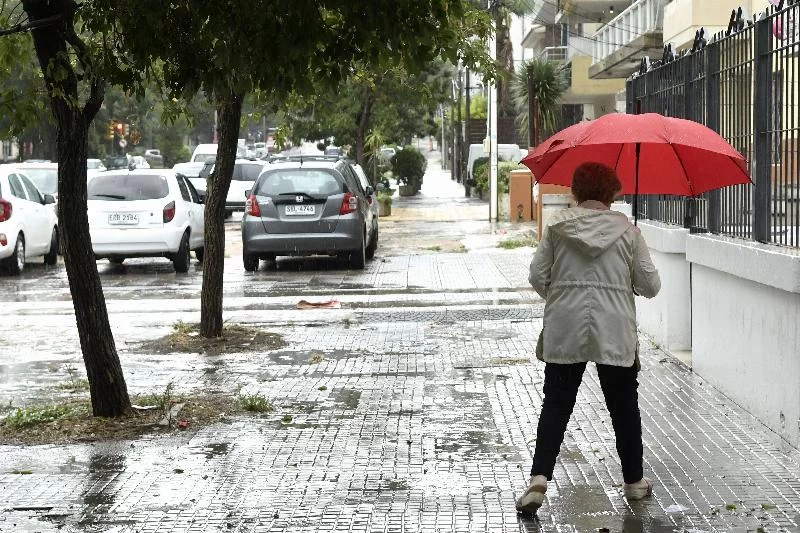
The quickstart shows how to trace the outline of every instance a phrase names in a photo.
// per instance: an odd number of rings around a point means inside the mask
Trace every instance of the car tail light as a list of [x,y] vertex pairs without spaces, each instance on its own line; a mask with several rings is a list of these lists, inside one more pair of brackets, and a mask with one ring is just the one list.
[[174,201],[172,201],[164,207],[163,212],[163,222],[166,223],[170,222],[174,219],[176,212],[176,205]]
[[344,195],[340,211],[340,215],[345,215],[356,211],[358,206],[358,199],[352,192],[348,192]]
[[373,201],[373,197],[372,196],[368,196],[367,198],[369,205],[372,205]]
[[256,196],[251,194],[248,198],[246,202],[245,211],[247,215],[258,217],[261,217],[261,213],[259,204]]
[[5,234],[0,234],[0,245],[5,246],[8,244],[7,238]]
[[11,216],[12,212],[12,207],[11,203],[4,199],[0,199],[0,222],[8,221]]

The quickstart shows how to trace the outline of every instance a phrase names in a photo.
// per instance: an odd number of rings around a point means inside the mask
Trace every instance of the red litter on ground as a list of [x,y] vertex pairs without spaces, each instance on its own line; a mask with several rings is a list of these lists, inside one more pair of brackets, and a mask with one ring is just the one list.
[[298,309],[341,309],[341,303],[337,300],[331,300],[320,302],[310,302],[306,300],[300,300],[295,307]]

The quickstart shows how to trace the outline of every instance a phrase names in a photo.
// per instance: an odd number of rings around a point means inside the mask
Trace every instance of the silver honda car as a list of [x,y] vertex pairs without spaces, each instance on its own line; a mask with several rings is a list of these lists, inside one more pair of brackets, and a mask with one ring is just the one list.
[[342,158],[318,156],[296,156],[266,165],[248,195],[242,224],[243,262],[246,271],[258,270],[260,259],[274,261],[277,256],[333,255],[349,260],[351,267],[363,269],[366,261],[374,256],[378,240],[377,219],[370,205],[370,198],[374,193],[371,186],[363,187],[350,162]]

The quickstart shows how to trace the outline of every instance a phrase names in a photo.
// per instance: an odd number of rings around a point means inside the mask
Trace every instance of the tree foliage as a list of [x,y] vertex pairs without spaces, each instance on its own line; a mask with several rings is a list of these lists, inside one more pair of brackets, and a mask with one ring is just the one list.
[[[138,94],[144,90],[147,79],[157,79],[169,98],[186,101],[201,91],[213,99],[219,118],[220,141],[214,173],[208,178],[205,235],[206,252],[201,307],[201,335],[218,337],[222,331],[222,287],[224,243],[224,204],[233,171],[238,129],[244,97],[256,91],[266,100],[278,106],[289,94],[308,96],[321,88],[330,90],[354,73],[358,64],[387,68],[399,65],[414,74],[435,57],[475,64],[485,57],[485,42],[491,26],[488,16],[472,8],[467,0],[389,0],[382,2],[355,2],[351,0],[231,0],[212,2],[201,0],[140,0],[135,3],[121,3],[116,0],[87,0],[86,29],[107,38],[97,47],[108,79]],[[358,121],[363,122],[370,112],[369,97]]]
[[[534,98],[538,115],[536,119],[540,127],[536,128],[540,138],[544,132],[552,133],[557,128],[560,116],[560,99],[566,88],[566,80],[564,71],[555,63],[539,59],[533,59],[526,62],[516,71],[512,86],[513,101],[517,111],[517,123],[521,136],[527,137],[529,120],[528,113],[529,96]],[[533,77],[533,95],[528,95],[528,78],[529,74]],[[529,145],[533,146],[538,143],[538,139],[533,139]]]
[[440,60],[426,64],[419,73],[413,73],[400,66],[373,71],[363,64],[334,90],[320,91],[307,97],[295,96],[287,100],[282,112],[283,123],[290,129],[292,140],[333,138],[337,145],[353,145],[356,159],[368,152],[364,146],[368,137],[377,132],[384,143],[403,145],[409,143],[414,136],[432,135],[436,130],[435,118],[438,106],[452,100],[451,87],[453,67]]

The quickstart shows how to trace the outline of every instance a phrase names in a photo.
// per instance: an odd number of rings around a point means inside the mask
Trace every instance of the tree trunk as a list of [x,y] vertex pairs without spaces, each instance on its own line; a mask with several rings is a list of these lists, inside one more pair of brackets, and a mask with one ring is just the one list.
[[41,66],[57,127],[58,179],[59,202],[58,213],[65,266],[70,286],[80,342],[89,383],[94,416],[119,416],[130,410],[130,400],[110,326],[103,292],[91,243],[87,211],[87,130],[103,101],[104,87],[102,80],[92,78],[90,95],[82,111],[78,105],[78,78],[71,64],[67,46],[68,40],[73,52],[85,60],[83,44],[75,33],[73,16],[77,5],[70,0],[23,0],[23,6],[31,22],[59,14],[64,18],[57,24],[32,31],[37,56]]
[[496,54],[499,70],[497,84],[498,104],[497,109],[499,118],[510,116],[514,116],[515,112],[511,99],[510,82],[514,74],[513,45],[511,41],[507,15],[504,10],[499,10],[495,20],[497,29],[496,44]]
[[365,89],[362,99],[362,106],[358,118],[355,138],[356,162],[363,167],[365,155],[365,141],[373,104],[373,98],[371,89]]
[[229,94],[214,96],[217,115],[217,133],[219,141],[216,161],[213,172],[207,177],[207,194],[205,208],[204,246],[205,250],[203,270],[204,272],[201,297],[201,321],[200,334],[204,337],[214,338],[222,335],[223,321],[223,292],[225,233],[224,225],[225,213],[225,203],[231,181],[235,163],[242,108],[243,95]]

